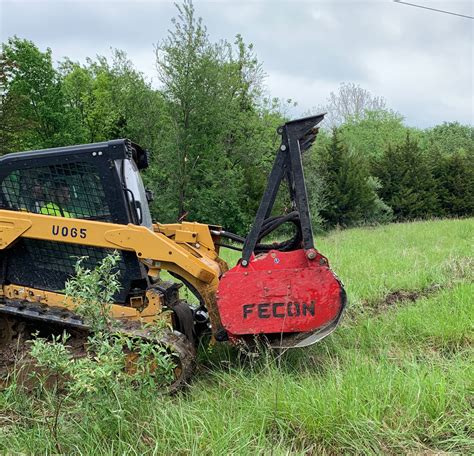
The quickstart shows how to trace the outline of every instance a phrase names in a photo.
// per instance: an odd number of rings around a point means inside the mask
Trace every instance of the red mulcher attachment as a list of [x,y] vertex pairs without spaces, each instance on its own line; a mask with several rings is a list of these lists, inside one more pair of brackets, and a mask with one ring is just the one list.
[[302,347],[317,342],[332,332],[337,326],[345,304],[345,292],[339,280],[329,267],[326,258],[317,253],[314,260],[309,260],[302,249],[289,252],[270,251],[252,258],[246,269],[240,264],[224,274],[219,287],[218,306],[222,323],[231,340],[246,336],[261,334],[267,335],[272,345],[280,347]]
[[[222,276],[218,290],[217,303],[223,327],[217,333],[216,338],[234,340],[252,338],[257,335],[265,335],[272,346],[285,348],[306,346],[316,342],[328,335],[337,327],[346,303],[346,294],[340,281],[330,268],[327,259],[314,248],[312,230],[301,158],[301,154],[313,144],[318,131],[316,126],[325,116],[321,115],[289,122],[277,130],[282,136],[282,142],[253,226],[248,236],[244,239],[230,233],[222,232],[222,236],[244,244],[242,258],[237,265]],[[278,217],[270,216],[280,184],[285,177],[288,182],[294,211],[287,215]],[[296,228],[296,235],[291,239],[282,243],[267,245],[259,242],[284,223],[292,222]]]

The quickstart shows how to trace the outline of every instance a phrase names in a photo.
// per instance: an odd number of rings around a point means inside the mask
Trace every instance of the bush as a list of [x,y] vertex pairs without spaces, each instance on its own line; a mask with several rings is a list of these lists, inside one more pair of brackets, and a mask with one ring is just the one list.
[[[94,270],[84,269],[80,258],[76,265],[76,276],[66,283],[66,297],[71,299],[75,307],[75,312],[83,317],[90,328],[90,333],[87,339],[87,356],[76,358],[67,349],[67,341],[69,337],[66,333],[59,337],[53,337],[52,341],[39,338],[33,340],[32,355],[37,360],[39,365],[55,371],[54,373],[66,379],[65,387],[72,394],[113,390],[117,384],[128,385],[140,382],[161,384],[172,379],[174,366],[171,353],[164,347],[154,342],[138,338],[124,328],[122,322],[113,318],[111,312],[112,301],[120,286],[118,279],[120,273],[117,268],[121,255],[116,252],[105,257]],[[151,336],[159,336],[159,331],[165,327],[157,323],[148,327]],[[132,367],[127,357],[127,353],[134,353]]]
[[[156,391],[157,386],[170,382],[174,377],[174,369],[173,354],[165,347],[156,342],[138,338],[131,332],[125,331],[120,322],[111,317],[112,300],[119,287],[117,265],[121,256],[116,252],[106,257],[94,270],[84,269],[80,258],[76,265],[76,276],[66,284],[66,294],[76,306],[75,311],[82,316],[91,329],[83,348],[78,350],[77,341],[81,341],[81,336],[73,341],[74,350],[69,345],[70,337],[66,332],[46,338],[35,336],[31,342],[30,354],[34,363],[31,370],[35,394],[42,402],[41,409],[57,453],[62,453],[61,428],[67,419],[61,415],[79,413],[85,404],[92,404],[99,409],[107,404],[113,397],[119,402],[119,396],[128,393],[138,385],[151,387]],[[159,336],[160,325],[149,328],[150,337]]]

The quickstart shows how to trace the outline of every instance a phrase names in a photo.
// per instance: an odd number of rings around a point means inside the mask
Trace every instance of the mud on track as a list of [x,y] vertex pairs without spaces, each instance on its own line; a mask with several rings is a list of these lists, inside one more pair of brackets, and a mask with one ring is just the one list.
[[[61,335],[65,328],[52,328],[50,325],[36,321],[32,322],[22,321],[7,317],[0,320],[0,388],[7,385],[9,376],[15,373],[17,383],[29,388],[32,380],[32,372],[38,372],[38,367],[30,354],[31,345],[30,343],[34,335],[43,336],[47,337],[52,334]],[[77,358],[86,356],[87,333],[83,331],[73,330],[67,332],[70,336],[66,345],[73,358]]]

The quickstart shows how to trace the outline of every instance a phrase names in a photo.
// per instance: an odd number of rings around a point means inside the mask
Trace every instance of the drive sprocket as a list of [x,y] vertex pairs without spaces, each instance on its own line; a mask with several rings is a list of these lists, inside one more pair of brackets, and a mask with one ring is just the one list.
[[[168,330],[163,330],[156,334],[140,328],[134,329],[129,329],[121,332],[131,339],[142,341],[153,344],[163,348],[168,352],[174,365],[173,374],[173,379],[167,384],[165,388],[168,393],[175,393],[187,385],[194,371],[195,367],[196,352],[194,346],[183,334],[176,331]],[[136,371],[136,365],[138,360],[139,354],[132,350],[127,356],[127,371],[133,375]],[[153,374],[155,360],[150,359],[151,366],[150,371]]]

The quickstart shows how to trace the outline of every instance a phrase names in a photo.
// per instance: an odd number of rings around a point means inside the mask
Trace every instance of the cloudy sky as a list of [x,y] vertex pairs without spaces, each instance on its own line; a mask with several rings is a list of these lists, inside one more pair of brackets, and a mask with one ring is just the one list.
[[[297,101],[298,105],[292,114],[296,116],[324,103],[330,92],[336,90],[341,82],[356,82],[374,94],[385,97],[388,106],[404,115],[408,125],[429,127],[446,120],[474,124],[473,90],[474,70],[474,20],[398,4],[390,0],[314,0],[310,1],[246,0],[194,0],[197,14],[202,17],[212,40],[231,39],[239,32],[247,42],[252,42],[267,74],[266,84],[271,95]],[[41,49],[51,47],[55,61],[67,56],[76,61],[84,61],[86,56],[109,55],[111,47],[125,50],[136,66],[157,86],[153,46],[166,36],[176,11],[172,2],[161,0],[136,1],[128,0],[13,0],[0,0],[0,28],[2,42],[13,35],[33,40]],[[474,0],[453,1],[409,0],[413,3],[474,16]]]

